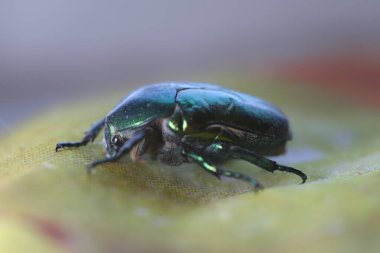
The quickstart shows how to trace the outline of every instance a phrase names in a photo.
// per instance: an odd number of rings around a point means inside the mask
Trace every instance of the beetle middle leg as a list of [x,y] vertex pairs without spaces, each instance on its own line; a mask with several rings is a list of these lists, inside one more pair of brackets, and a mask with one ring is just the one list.
[[301,177],[302,181],[302,184],[306,182],[307,178],[306,174],[303,173],[303,172],[293,168],[277,164],[276,162],[248,150],[244,148],[237,146],[230,146],[229,149],[232,154],[232,158],[238,159],[242,159],[247,161],[258,166],[259,167],[264,169],[272,173],[277,170],[280,171],[284,171],[292,173],[297,175]]
[[220,179],[220,176],[223,176],[230,177],[246,181],[252,185],[255,189],[256,190],[262,189],[263,187],[258,181],[253,178],[252,178],[241,173],[229,171],[227,170],[221,169],[207,161],[204,157],[197,154],[193,152],[186,152],[187,157],[188,157],[203,168],[208,172]]
[[62,142],[57,144],[55,150],[58,151],[61,149],[72,147],[78,147],[87,145],[89,142],[93,142],[100,132],[104,126],[105,122],[105,117],[97,122],[87,131],[86,132],[84,138],[79,142]]

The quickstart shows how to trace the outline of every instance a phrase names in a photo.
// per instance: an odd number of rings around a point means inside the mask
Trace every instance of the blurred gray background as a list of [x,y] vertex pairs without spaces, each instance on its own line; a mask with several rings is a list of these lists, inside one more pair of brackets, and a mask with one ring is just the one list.
[[254,71],[258,65],[311,55],[326,54],[336,51],[353,49],[357,51],[378,48],[380,44],[380,1],[362,0],[345,0],[313,1],[303,0],[255,1],[197,0],[187,1],[151,0],[128,1],[20,0],[0,0],[0,133],[5,132],[18,122],[35,114],[47,107],[80,97],[89,92],[99,92],[104,89],[130,84],[137,85],[168,80],[181,80],[193,74],[239,70]]

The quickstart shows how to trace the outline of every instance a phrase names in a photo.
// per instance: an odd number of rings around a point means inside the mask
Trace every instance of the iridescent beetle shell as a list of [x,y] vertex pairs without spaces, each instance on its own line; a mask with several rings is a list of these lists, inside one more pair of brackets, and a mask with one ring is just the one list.
[[145,86],[130,94],[103,119],[88,132],[91,138],[85,136],[82,142],[74,143],[59,143],[56,149],[84,145],[93,139],[104,125],[104,137],[108,158],[93,162],[90,167],[103,163],[117,160],[129,152],[134,160],[148,152],[153,156],[168,165],[177,166],[185,162],[195,162],[207,171],[218,177],[222,175],[233,177],[251,182],[254,186],[259,187],[257,181],[242,174],[221,169],[219,165],[230,159],[243,159],[271,172],[278,170],[291,172],[298,175],[305,181],[307,177],[302,172],[290,167],[280,165],[262,156],[270,154],[278,154],[284,152],[286,143],[292,136],[287,118],[282,111],[272,104],[259,98],[215,85],[203,83],[163,83]]

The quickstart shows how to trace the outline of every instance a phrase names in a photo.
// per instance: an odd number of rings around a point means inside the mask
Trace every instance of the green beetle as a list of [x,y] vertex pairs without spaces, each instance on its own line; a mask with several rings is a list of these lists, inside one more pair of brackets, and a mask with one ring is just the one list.
[[90,163],[88,167],[90,172],[97,165],[118,160],[126,154],[130,154],[132,160],[136,160],[146,153],[166,164],[173,166],[178,166],[185,162],[195,162],[208,172],[217,177],[224,176],[231,177],[247,181],[257,189],[262,188],[261,184],[254,179],[243,174],[222,169],[220,165],[230,159],[242,159],[254,164],[270,172],[278,170],[294,173],[301,177],[304,184],[308,177],[302,172],[293,168],[281,165],[264,157],[266,155],[277,155],[285,152],[285,145],[292,137],[287,118],[280,110],[273,105],[259,98],[210,84],[202,83],[161,83],[146,86],[137,90],[128,96],[105,117],[92,126],[81,142],[65,142],[57,144],[56,151],[69,147],[79,147],[87,144],[95,139],[103,127],[105,127],[104,135],[107,157]]

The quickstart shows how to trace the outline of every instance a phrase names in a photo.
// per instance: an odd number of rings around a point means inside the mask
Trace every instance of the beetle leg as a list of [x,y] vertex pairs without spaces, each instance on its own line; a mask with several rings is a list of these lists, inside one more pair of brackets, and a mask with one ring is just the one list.
[[221,179],[220,176],[219,172],[218,174],[218,169],[217,167],[212,165],[206,161],[205,160],[203,157],[194,153],[189,152],[188,154],[186,151],[186,156],[206,170],[206,171],[215,176],[219,179]]
[[84,138],[79,142],[62,142],[57,144],[55,150],[58,151],[61,149],[67,148],[70,147],[78,147],[86,145],[90,142],[93,142],[100,132],[104,126],[105,122],[105,117],[94,124],[85,134]]
[[207,131],[211,131],[214,130],[218,131],[218,135],[217,133],[213,141],[215,142],[219,140],[222,137],[227,138],[234,142],[239,143],[239,139],[229,128],[218,125],[212,125],[206,128]]
[[250,184],[254,186],[255,190],[258,190],[263,188],[261,184],[256,180],[243,174],[235,172],[225,170],[221,169],[216,166],[212,165],[206,161],[203,157],[194,153],[188,152],[190,153],[186,153],[187,156],[203,168],[208,172],[215,176],[219,179],[221,179],[220,176],[223,176],[230,177],[246,181],[250,183]]
[[255,190],[259,190],[264,188],[258,181],[253,178],[250,177],[244,174],[236,172],[234,172],[222,169],[219,169],[219,174],[225,176],[234,178],[246,181],[253,185],[255,189]]
[[233,158],[246,160],[247,161],[260,167],[272,173],[277,170],[280,171],[284,171],[292,173],[297,175],[301,177],[302,181],[302,184],[306,182],[307,178],[307,175],[303,173],[303,172],[293,168],[277,164],[276,162],[255,153],[244,148],[237,146],[230,146],[230,150]]
[[123,144],[116,154],[116,155],[102,159],[91,162],[87,167],[89,172],[91,172],[94,168],[96,166],[100,164],[116,161],[118,160],[126,154],[130,152],[133,147],[139,142],[145,138],[150,132],[151,131],[149,131],[144,130],[139,132],[130,139]]

